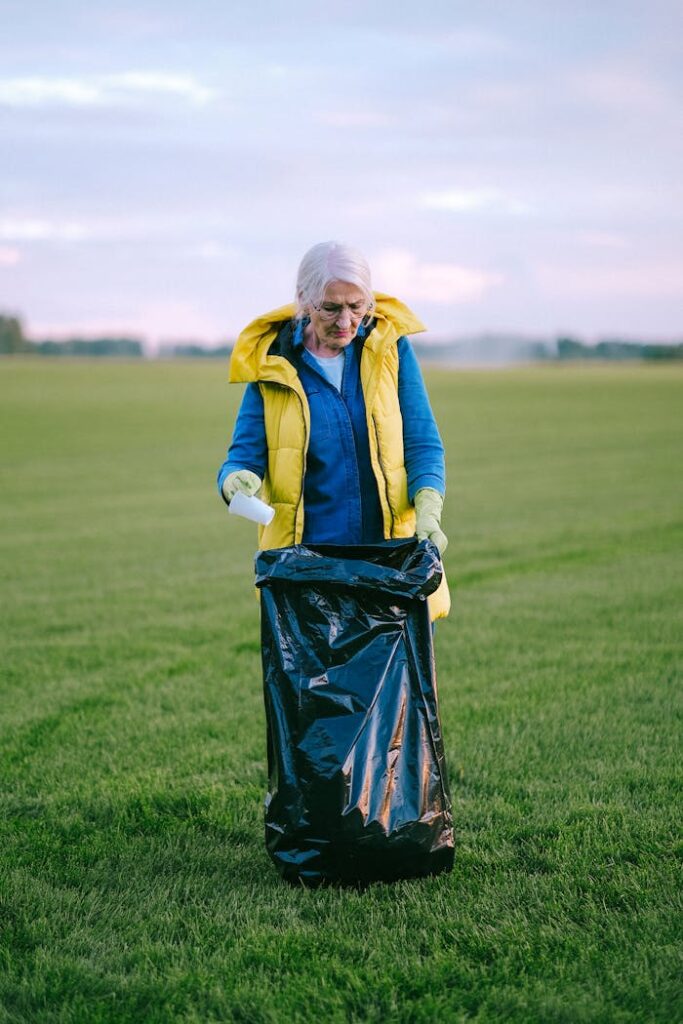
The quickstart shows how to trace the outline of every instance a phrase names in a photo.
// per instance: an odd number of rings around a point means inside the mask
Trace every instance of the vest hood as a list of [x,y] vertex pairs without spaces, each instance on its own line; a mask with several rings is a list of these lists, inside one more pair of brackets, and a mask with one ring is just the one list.
[[[280,356],[268,356],[269,350],[283,322],[294,319],[297,308],[292,302],[264,314],[251,322],[238,336],[231,356],[229,382],[251,382],[259,379],[267,362],[275,378],[289,376],[289,364]],[[394,342],[404,335],[424,332],[426,328],[407,306],[394,297],[380,292],[374,292],[375,306],[372,314],[385,329],[380,334],[393,336]]]

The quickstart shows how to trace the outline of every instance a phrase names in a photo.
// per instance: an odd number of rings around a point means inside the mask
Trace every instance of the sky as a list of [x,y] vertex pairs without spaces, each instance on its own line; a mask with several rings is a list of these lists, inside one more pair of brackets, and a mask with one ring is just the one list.
[[680,339],[683,335],[683,3],[678,0],[560,0],[535,2],[352,0],[332,5],[305,0],[84,2],[80,0],[0,0],[0,313],[19,315],[31,337],[102,333],[143,336],[152,350],[167,341],[225,342],[258,314],[292,300],[300,257],[314,243],[333,238],[361,248],[371,264],[374,288],[397,295],[427,323],[432,341],[490,331],[545,337]]

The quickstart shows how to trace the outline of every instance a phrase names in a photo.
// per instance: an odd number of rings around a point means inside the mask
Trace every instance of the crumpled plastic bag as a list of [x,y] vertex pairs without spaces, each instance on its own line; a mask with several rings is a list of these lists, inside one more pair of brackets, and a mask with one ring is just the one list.
[[296,546],[259,552],[256,558],[256,585],[260,588],[263,674],[267,729],[268,786],[265,817],[266,848],[281,875],[289,882],[313,886],[323,883],[356,884],[435,874],[453,867],[452,813],[437,701],[432,634],[426,597],[438,587],[442,572],[438,549],[430,542],[413,539],[374,546]]

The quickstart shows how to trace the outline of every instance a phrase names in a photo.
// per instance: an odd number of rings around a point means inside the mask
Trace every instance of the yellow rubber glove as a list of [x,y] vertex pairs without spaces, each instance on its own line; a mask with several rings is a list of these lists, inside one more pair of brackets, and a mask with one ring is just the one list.
[[443,505],[443,496],[433,488],[422,488],[415,494],[414,501],[416,513],[416,534],[419,540],[429,539],[437,546],[440,556],[444,553],[448,544],[448,539],[441,529],[441,517]]
[[222,492],[228,504],[239,490],[247,496],[255,495],[260,488],[262,483],[261,479],[257,475],[250,471],[246,470],[238,470],[227,475],[222,484]]

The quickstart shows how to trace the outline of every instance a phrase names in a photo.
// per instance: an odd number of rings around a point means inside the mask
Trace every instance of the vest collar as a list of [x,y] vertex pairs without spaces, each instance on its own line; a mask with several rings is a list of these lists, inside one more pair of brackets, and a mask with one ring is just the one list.
[[[288,337],[283,329],[294,320],[296,312],[295,304],[290,303],[262,315],[250,323],[239,335],[232,352],[229,378],[230,382],[250,382],[260,380],[267,380],[293,387],[299,391],[296,370],[285,354],[278,351],[272,343],[279,341],[281,350],[293,344],[291,326]],[[373,315],[376,321],[374,329],[367,336],[364,346],[377,353],[381,352],[387,344],[395,344],[402,335],[423,332],[426,328],[407,306],[392,296],[379,292],[374,292],[375,304]]]

